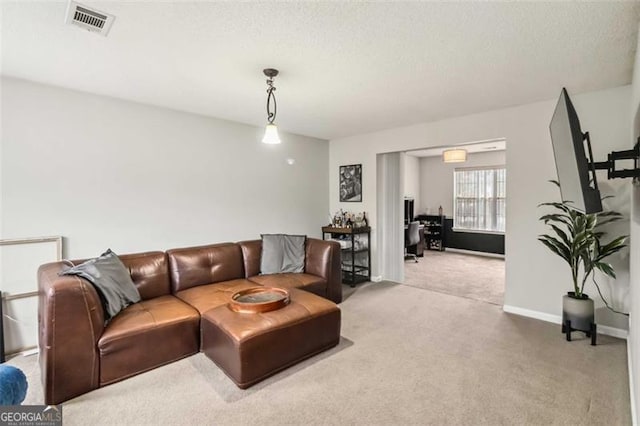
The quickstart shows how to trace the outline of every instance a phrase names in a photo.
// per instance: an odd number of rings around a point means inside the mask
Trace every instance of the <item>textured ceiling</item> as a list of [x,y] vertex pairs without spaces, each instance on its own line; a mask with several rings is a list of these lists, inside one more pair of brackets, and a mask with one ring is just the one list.
[[554,98],[565,85],[572,94],[630,84],[640,9],[639,2],[605,3],[526,3],[522,2],[418,3],[290,2],[286,3],[186,2],[82,2],[116,15],[114,26],[107,38],[64,24],[66,2],[2,2],[2,74],[55,85],[257,125],[265,124],[266,85],[261,70],[266,67],[280,68],[281,74],[276,80],[278,109],[277,123],[283,130],[329,139]]

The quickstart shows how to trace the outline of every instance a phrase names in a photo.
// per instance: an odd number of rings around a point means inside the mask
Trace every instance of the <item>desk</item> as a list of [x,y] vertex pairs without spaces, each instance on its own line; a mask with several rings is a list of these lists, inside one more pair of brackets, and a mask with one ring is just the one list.
[[[421,224],[419,227],[419,235],[420,239],[417,245],[409,246],[407,248],[407,253],[414,254],[419,257],[424,257],[425,241],[425,232],[424,230],[425,226]],[[405,231],[408,227],[408,225],[404,225]]]

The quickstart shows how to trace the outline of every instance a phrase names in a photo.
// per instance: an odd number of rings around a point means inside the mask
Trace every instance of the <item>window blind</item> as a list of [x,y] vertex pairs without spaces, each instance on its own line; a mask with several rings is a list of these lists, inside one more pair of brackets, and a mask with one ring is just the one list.
[[504,166],[496,167],[464,169],[455,169],[454,174],[454,228],[483,231],[504,232],[506,219],[506,170]]

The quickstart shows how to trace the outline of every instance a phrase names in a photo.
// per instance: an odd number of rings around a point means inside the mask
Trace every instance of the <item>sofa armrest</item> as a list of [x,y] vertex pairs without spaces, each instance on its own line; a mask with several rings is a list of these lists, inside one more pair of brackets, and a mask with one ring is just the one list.
[[342,302],[342,290],[341,259],[340,261],[341,252],[339,243],[331,241],[326,241],[307,237],[305,267],[305,272],[311,274],[319,276],[327,281],[326,297],[336,303]]
[[104,312],[97,292],[90,284],[76,276],[57,276],[64,266],[62,262],[43,264],[38,271],[39,304],[38,309],[38,332],[41,374],[44,391],[44,403],[50,405],[56,404],[99,387],[99,357],[97,343],[104,329]]

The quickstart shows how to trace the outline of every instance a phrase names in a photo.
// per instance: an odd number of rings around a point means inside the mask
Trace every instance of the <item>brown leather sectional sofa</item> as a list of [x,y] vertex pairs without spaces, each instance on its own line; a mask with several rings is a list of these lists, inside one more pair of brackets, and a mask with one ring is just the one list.
[[66,267],[64,262],[49,263],[41,266],[38,272],[39,292],[39,338],[41,371],[46,404],[56,404],[87,392],[196,353],[201,349],[201,318],[204,313],[227,303],[234,292],[259,285],[302,289],[337,303],[341,302],[342,294],[340,264],[340,248],[338,243],[308,238],[306,244],[305,273],[260,275],[261,241],[257,240],[125,255],[120,256],[140,293],[141,301],[125,309],[105,326],[103,309],[98,294],[89,283],[75,276],[59,276],[58,273]]

